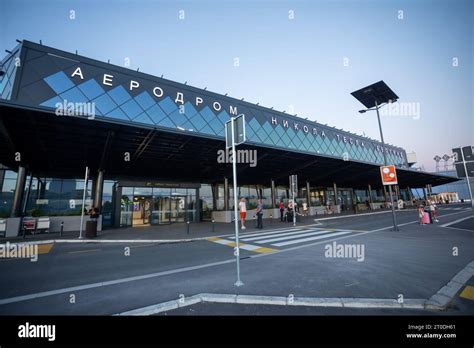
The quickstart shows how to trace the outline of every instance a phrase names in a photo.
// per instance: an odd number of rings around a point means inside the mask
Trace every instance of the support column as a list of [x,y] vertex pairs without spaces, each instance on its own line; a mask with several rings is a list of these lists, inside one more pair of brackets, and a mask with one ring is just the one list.
[[216,211],[217,209],[217,185],[214,183],[213,182],[210,186],[211,188],[212,198],[213,206],[213,210]]
[[5,171],[6,171],[2,165],[0,165],[0,193],[3,187],[3,184],[5,176]]
[[424,200],[427,200],[426,188],[424,186],[423,188],[423,194]]
[[114,210],[113,223],[114,227],[120,227],[121,215],[121,207],[122,191],[122,187],[117,185],[117,182],[114,186],[114,192],[113,190],[114,197],[113,202],[114,200]]
[[309,213],[310,201],[311,196],[310,191],[310,185],[309,181],[306,181],[306,185],[307,197],[307,203],[308,211]]
[[372,195],[372,191],[371,186],[369,183],[368,185],[369,201],[370,205],[371,203],[371,208],[373,203]]
[[94,200],[94,206],[98,208],[101,213],[102,210],[102,198],[103,190],[104,176],[104,172],[103,170],[99,170],[95,181]]
[[13,200],[11,213],[11,217],[19,217],[20,215],[21,206],[22,198],[24,193],[26,174],[26,168],[23,166],[19,166],[16,184]]
[[337,187],[335,182],[333,183],[334,197],[334,203],[337,207],[338,204],[337,193]]
[[408,199],[409,197],[410,202],[413,202],[413,196],[411,190],[409,186],[407,186],[406,188],[408,195]]
[[[229,200],[230,196],[229,185],[229,181],[227,177],[225,177],[224,180],[224,209],[225,211],[229,210]],[[217,196],[218,190],[215,191],[217,191],[216,194]],[[234,195],[236,194],[234,191]]]
[[272,199],[271,207],[273,210],[276,206],[276,197],[275,192],[276,194],[275,187],[275,183],[273,179],[271,181],[271,201]]
[[198,188],[196,188],[195,195],[196,199],[195,208],[194,221],[196,222],[200,222],[201,207],[200,198],[200,189]]

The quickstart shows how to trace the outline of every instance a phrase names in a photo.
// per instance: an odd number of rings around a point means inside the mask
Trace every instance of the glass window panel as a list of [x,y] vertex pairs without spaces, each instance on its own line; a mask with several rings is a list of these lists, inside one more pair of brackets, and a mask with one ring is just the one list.
[[49,76],[44,79],[47,84],[58,94],[59,94],[73,87],[74,87],[74,83],[70,80],[64,72],[61,71],[59,72]]
[[143,112],[142,108],[132,99],[130,100],[120,107],[129,117],[131,119],[135,118],[138,115]]
[[134,196],[139,196],[137,195],[146,196],[151,196],[153,193],[153,189],[150,187],[135,187],[134,190]]
[[155,104],[155,103],[154,99],[150,96],[148,92],[145,91],[143,92],[134,98],[139,105],[145,110],[149,108],[153,105]]
[[65,92],[60,95],[61,97],[62,98],[68,102],[80,103],[84,103],[88,101],[87,97],[76,87]]
[[91,100],[97,97],[105,92],[99,84],[93,79],[90,80],[85,82],[79,85],[78,88],[86,95],[89,100]]
[[131,99],[131,97],[124,88],[123,86],[118,86],[108,92],[108,95],[119,105],[120,105]]
[[94,102],[96,106],[102,114],[105,114],[117,107],[117,106],[111,98],[106,94],[105,94],[92,101]]

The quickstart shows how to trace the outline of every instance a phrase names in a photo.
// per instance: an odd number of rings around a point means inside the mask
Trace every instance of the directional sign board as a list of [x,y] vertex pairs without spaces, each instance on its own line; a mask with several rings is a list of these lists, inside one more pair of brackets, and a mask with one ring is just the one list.
[[387,166],[381,166],[380,169],[382,181],[383,185],[396,185],[398,184],[395,166],[393,165],[389,165]]
[[233,118],[225,123],[226,145],[227,149],[232,147],[232,134],[231,132],[232,126],[231,122],[233,121],[234,127],[234,141],[236,146],[246,141],[245,126],[245,116],[246,115],[242,114],[234,118]]
[[466,146],[462,148],[456,148],[452,149],[453,153],[454,162],[456,170],[457,175],[460,179],[466,177],[466,171],[464,166],[463,159],[464,159],[467,171],[468,177],[474,177],[474,154],[472,146]]

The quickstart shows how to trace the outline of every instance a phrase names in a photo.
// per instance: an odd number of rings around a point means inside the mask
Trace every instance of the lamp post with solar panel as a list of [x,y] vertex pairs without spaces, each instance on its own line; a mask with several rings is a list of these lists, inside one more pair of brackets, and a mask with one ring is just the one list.
[[[384,81],[380,81],[378,82],[358,90],[351,93],[356,99],[364,105],[368,109],[359,110],[359,113],[363,113],[375,110],[377,114],[378,124],[380,133],[384,163],[385,167],[388,163],[385,149],[385,145],[379,113],[379,109],[385,104],[395,102],[398,100],[398,96],[386,85]],[[397,231],[399,230],[396,217],[391,185],[388,185],[392,212],[393,226],[393,231]]]

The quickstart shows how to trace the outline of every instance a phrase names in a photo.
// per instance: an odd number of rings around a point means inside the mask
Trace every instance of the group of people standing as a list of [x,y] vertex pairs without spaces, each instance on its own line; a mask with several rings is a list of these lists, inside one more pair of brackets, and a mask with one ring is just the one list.
[[429,200],[426,203],[424,200],[423,204],[418,205],[418,210],[419,224],[422,225],[429,224],[433,222],[438,222],[438,212],[437,207],[433,201]]
[[[299,212],[299,208],[297,202],[293,202],[292,200],[288,200],[286,209],[282,198],[279,203],[280,217],[281,222],[287,221],[289,222],[293,221],[293,217],[295,213],[298,214]],[[247,229],[245,225],[247,214],[247,207],[246,200],[243,196],[239,202],[238,207],[240,212],[241,228],[242,230]],[[263,228],[263,205],[261,199],[257,199],[257,205],[255,211],[257,219],[257,224],[256,228],[261,229]],[[308,206],[306,202],[302,202],[303,210],[303,215],[308,215]]]
[[[245,223],[247,211],[246,204],[246,200],[243,196],[240,200],[239,204],[241,227],[242,230],[246,229]],[[257,206],[255,210],[257,218],[257,228],[262,230],[263,226],[263,205],[260,199],[258,199],[257,202]]]
[[[279,205],[280,215],[280,221],[282,222],[286,221],[289,222],[293,221],[293,218],[294,214],[300,214],[301,216],[299,209],[299,206],[297,202],[293,202],[293,200],[288,200],[285,214],[285,206],[283,200],[284,199],[280,199]],[[302,202],[303,209],[303,213],[302,215],[307,216],[308,214],[308,206],[306,202]]]

